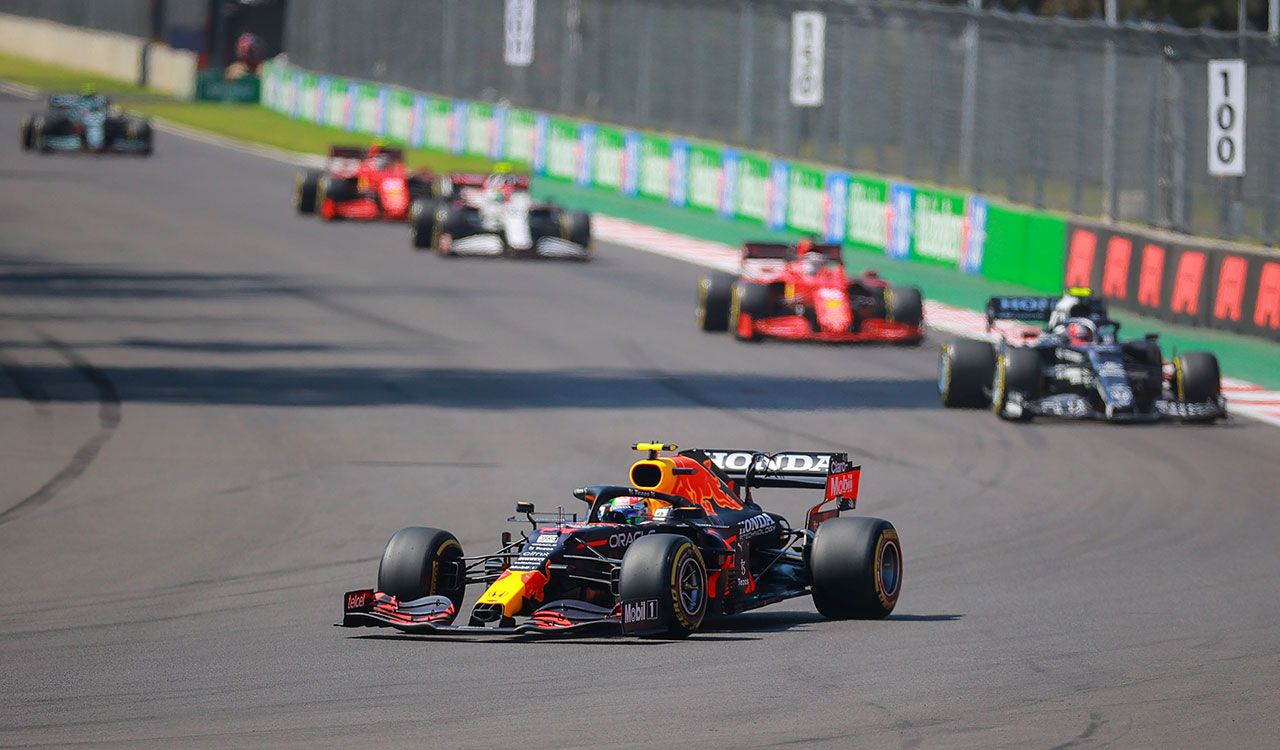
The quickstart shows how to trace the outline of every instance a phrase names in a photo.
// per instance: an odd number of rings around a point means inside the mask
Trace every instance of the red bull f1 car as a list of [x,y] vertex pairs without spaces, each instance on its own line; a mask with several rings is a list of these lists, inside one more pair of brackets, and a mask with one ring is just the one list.
[[[731,615],[795,597],[811,596],[818,611],[831,619],[884,618],[893,611],[901,591],[903,558],[898,532],[887,520],[840,515],[856,505],[861,470],[840,453],[787,452],[771,454],[741,450],[679,450],[673,445],[643,443],[632,446],[648,455],[632,464],[627,485],[588,485],[572,492],[586,506],[584,514],[536,513],[531,503],[518,502],[515,509],[533,526],[516,539],[504,532],[496,552],[469,557],[454,534],[427,526],[401,529],[386,543],[375,587],[345,593],[343,627],[388,627],[414,634],[496,635],[625,634],[647,637],[684,638],[709,619]],[[803,528],[793,528],[783,516],[762,509],[752,494],[758,488],[817,489],[824,496],[808,511]],[[484,590],[458,624],[470,587]]]
[[153,150],[153,131],[149,120],[128,114],[111,105],[107,98],[87,88],[83,94],[55,94],[49,97],[45,112],[25,117],[20,126],[20,142],[23,150],[34,150],[42,153],[69,152],[130,154],[149,156]]
[[366,150],[360,147],[339,146],[331,147],[325,169],[301,171],[295,178],[294,201],[297,212],[305,215],[318,214],[323,220],[408,221],[411,203],[416,198],[425,198],[434,194],[434,175],[427,171],[411,171],[405,166],[403,150],[375,145]]
[[1094,296],[1086,289],[1072,289],[1062,297],[992,297],[987,306],[988,331],[994,330],[996,321],[1033,321],[1045,324],[1043,329],[1028,328],[1012,340],[1002,331],[997,343],[968,339],[951,340],[942,346],[939,362],[939,393],[943,405],[950,408],[990,408],[1003,419],[1024,421],[1037,416],[1129,422],[1170,418],[1190,422],[1212,422],[1227,415],[1216,357],[1208,352],[1181,352],[1165,363],[1156,333],[1125,342],[1118,337],[1119,324],[1108,318],[1105,300]]
[[721,273],[703,277],[699,280],[697,318],[700,329],[710,332],[730,331],[740,341],[756,341],[766,338],[821,341],[837,343],[874,342],[917,344],[923,340],[923,301],[920,289],[910,286],[892,287],[871,270],[852,278],[846,272],[839,245],[826,245],[803,241],[795,245],[779,243],[746,243],[742,250],[740,270],[737,276]]
[[427,198],[414,202],[411,221],[411,246],[420,250],[434,249],[443,257],[470,256],[543,258],[558,258],[585,261],[591,259],[591,230],[589,214],[569,211],[554,203],[534,201],[530,193],[529,176],[499,171],[493,174],[454,173],[441,180],[437,199]]

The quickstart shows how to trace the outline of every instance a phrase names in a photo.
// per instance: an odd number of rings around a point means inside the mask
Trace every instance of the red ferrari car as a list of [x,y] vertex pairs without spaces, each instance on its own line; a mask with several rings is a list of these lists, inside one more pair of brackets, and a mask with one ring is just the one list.
[[923,339],[923,302],[920,290],[912,286],[892,287],[871,270],[853,278],[847,275],[839,246],[802,241],[794,245],[779,243],[745,243],[738,275],[718,274],[699,279],[697,320],[703,331],[731,331],[738,340],[755,341],[765,338],[813,340],[838,343],[861,342],[881,342],[917,344]]
[[366,220],[408,221],[412,199],[432,197],[435,175],[426,171],[411,172],[405,167],[403,150],[374,145],[367,150],[359,147],[337,146],[331,148],[324,170],[308,170],[298,174],[295,181],[295,206],[300,214],[318,214],[325,220]]

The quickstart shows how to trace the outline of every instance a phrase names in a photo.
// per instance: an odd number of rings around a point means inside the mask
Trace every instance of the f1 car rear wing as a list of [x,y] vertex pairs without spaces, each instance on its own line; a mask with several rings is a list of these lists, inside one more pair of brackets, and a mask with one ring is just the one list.
[[[330,159],[353,159],[357,160],[364,159],[367,155],[368,151],[365,147],[345,145],[341,146],[331,146],[328,155]],[[404,149],[392,147],[381,147],[381,153],[393,161],[404,162]]]
[[728,477],[744,487],[765,488],[824,488],[834,466],[837,472],[847,470],[848,454],[787,451],[771,454],[747,450],[702,449],[703,453]]
[[[456,187],[463,187],[478,188],[483,187],[491,175],[484,173],[468,173],[456,172],[448,174],[447,179]],[[529,190],[531,180],[528,175],[520,174],[508,174],[508,179],[511,185],[518,190]]]
[[986,306],[986,316],[989,327],[995,320],[1006,320],[1048,322],[1058,299],[1050,297],[1015,296],[991,297]]
[[[788,261],[795,260],[797,256],[796,245],[785,243],[748,242],[743,245],[741,258],[743,262],[751,260],[779,260]],[[841,246],[834,244],[813,244],[808,251],[822,255],[833,261],[842,262]]]
[[824,487],[825,495],[821,502],[809,509],[806,515],[806,529],[814,532],[820,524],[839,515],[841,511],[855,509],[859,489],[861,467],[851,465],[846,453],[784,452],[772,454],[738,450],[704,450],[704,454],[727,476],[742,483],[748,493],[754,487],[809,488]]
[[[986,307],[986,316],[989,328],[997,320],[1049,322],[1061,298],[1032,296],[999,296],[990,298]],[[1089,289],[1073,288],[1067,291],[1066,295],[1077,298],[1068,313],[1068,317],[1081,317],[1100,321],[1108,319],[1106,300],[1093,296]]]

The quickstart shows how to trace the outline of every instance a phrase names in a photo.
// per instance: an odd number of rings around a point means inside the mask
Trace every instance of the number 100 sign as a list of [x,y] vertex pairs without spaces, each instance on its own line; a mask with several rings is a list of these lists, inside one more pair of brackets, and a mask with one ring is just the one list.
[[1209,106],[1208,149],[1208,174],[1219,176],[1244,176],[1245,169],[1246,64],[1242,59],[1212,60],[1208,62],[1208,102]]

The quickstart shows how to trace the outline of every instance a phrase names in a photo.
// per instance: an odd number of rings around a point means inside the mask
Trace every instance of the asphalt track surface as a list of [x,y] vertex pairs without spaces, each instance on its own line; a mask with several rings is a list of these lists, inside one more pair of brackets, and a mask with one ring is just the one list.
[[[449,261],[410,252],[404,226],[326,225],[292,215],[290,166],[162,134],[154,159],[45,158],[20,153],[12,137],[0,149],[0,745],[580,746],[1139,747],[1272,747],[1280,733],[1280,517],[1276,508],[1280,430],[1242,419],[1210,428],[1001,423],[987,412],[944,412],[935,404],[935,350],[739,343],[693,330],[694,266],[604,245],[593,264]],[[656,437],[690,446],[848,450],[865,465],[860,511],[894,521],[907,554],[904,594],[894,616],[881,622],[824,622],[806,599],[779,604],[681,642],[428,640],[336,627],[342,591],[372,584],[382,544],[401,525],[451,528],[473,554],[494,545],[516,498],[573,508],[572,487],[624,478],[632,441]],[[807,496],[779,490],[766,503],[798,520]],[[29,103],[2,100],[0,122],[14,125]]]

